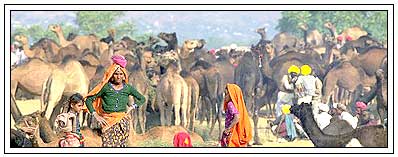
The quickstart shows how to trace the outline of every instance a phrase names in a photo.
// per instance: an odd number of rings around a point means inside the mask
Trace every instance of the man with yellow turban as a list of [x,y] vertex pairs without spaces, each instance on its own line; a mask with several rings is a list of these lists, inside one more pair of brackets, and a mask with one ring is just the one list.
[[87,107],[89,111],[95,118],[101,126],[102,128],[101,138],[103,147],[126,147],[129,134],[129,123],[130,119],[127,115],[128,108],[129,104],[130,108],[136,108],[137,105],[130,105],[129,102],[129,96],[133,96],[138,106],[144,105],[145,97],[141,94],[132,86],[128,82],[128,75],[125,67],[127,63],[126,59],[120,55],[114,55],[112,58],[113,64],[107,69],[101,82],[91,91],[88,94],[85,101]]
[[[281,110],[283,114],[276,119],[273,123],[272,130],[280,139],[281,138],[285,139],[289,141],[292,141],[297,137],[296,126],[294,122],[294,115],[292,114],[290,114],[290,110],[291,106],[286,104],[287,105],[282,105]],[[279,139],[277,140],[280,141]]]
[[312,68],[308,65],[306,64],[300,67],[301,73],[296,83],[298,100],[298,104],[299,104],[303,103],[301,102],[308,103],[312,102],[314,106],[313,105],[314,115],[318,113],[318,109],[319,109],[317,105],[319,100],[321,96],[322,83],[319,78],[315,77],[312,73]]
[[300,68],[295,65],[291,65],[288,70],[288,74],[287,74],[282,77],[281,84],[282,89],[278,92],[275,113],[276,111],[276,117],[279,117],[281,114],[282,116],[281,108],[283,104],[293,105],[293,100],[295,96],[294,93],[295,88],[294,85],[298,78],[298,76],[300,73]]

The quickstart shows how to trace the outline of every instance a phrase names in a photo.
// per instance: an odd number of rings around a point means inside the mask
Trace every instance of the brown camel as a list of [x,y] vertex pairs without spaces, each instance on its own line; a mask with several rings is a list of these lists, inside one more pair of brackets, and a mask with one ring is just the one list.
[[297,43],[298,45],[298,39],[294,36],[291,35],[286,32],[281,32],[274,36],[273,40],[272,38],[272,43],[274,46],[276,51],[275,52],[276,56],[282,55],[282,53],[281,52],[284,47],[289,47],[291,48],[296,47]]
[[[149,89],[150,84],[149,81],[146,76],[144,71],[142,70],[140,65],[138,64],[137,64],[131,68],[129,76],[129,83],[135,87],[138,91],[140,93],[145,96],[145,103],[140,108],[136,109],[131,112],[132,120],[133,124],[132,122],[131,124],[136,132],[137,132],[137,126],[138,122],[139,122],[142,134],[143,133],[145,133],[146,129],[145,124],[146,126],[146,110],[148,101]],[[132,97],[129,97],[130,101],[131,104],[134,100]]]
[[55,33],[59,40],[59,42],[62,47],[66,47],[68,45],[73,44],[71,43],[76,44],[80,51],[80,54],[75,55],[77,56],[81,56],[79,55],[84,52],[85,49],[89,49],[89,50],[94,52],[96,47],[98,47],[100,54],[105,51],[101,45],[100,47],[101,44],[98,38],[94,35],[78,36],[77,36],[71,41],[67,41],[64,36],[61,26],[57,24],[53,24],[55,25],[49,25],[49,29]]
[[310,46],[308,45],[315,46],[321,46],[323,45],[323,41],[321,33],[317,30],[315,29],[311,31],[310,32],[307,24],[300,24],[298,27],[303,31],[304,35],[304,39],[305,47]]
[[[54,69],[51,73],[43,83],[41,98],[42,112],[52,123],[55,119],[56,115],[58,115],[59,109],[59,105],[57,104],[63,96],[67,97],[75,93],[79,93],[84,96],[88,93],[89,85],[89,79],[82,65],[78,61],[70,59],[72,60],[65,60],[58,68]],[[80,122],[84,123],[83,119],[81,119]]]
[[353,39],[351,40],[356,40],[362,36],[368,35],[368,33],[363,29],[359,26],[353,26],[351,27],[346,29],[339,34],[340,37],[340,35],[344,37],[344,40],[346,40],[347,36],[349,36]]
[[[187,120],[187,113],[186,113],[188,105],[187,103],[188,97],[188,88],[187,84],[184,80],[179,74],[181,70],[181,67],[178,62],[174,61],[167,60],[166,63],[168,64],[167,68],[167,72],[162,76],[156,90],[157,96],[157,105],[160,111],[160,121],[162,126],[171,126],[171,117],[173,113],[173,107],[174,111],[175,121],[174,125],[180,125],[186,128]],[[162,62],[166,59],[161,59]],[[179,117],[181,113],[181,118]]]
[[[30,48],[29,45],[28,38],[26,36],[22,35],[17,35],[14,37],[15,41],[16,41],[21,43],[24,50],[25,55],[29,58],[38,58],[42,60],[47,60],[47,57],[44,49],[40,47],[43,45],[41,44],[36,44],[36,46]],[[58,52],[58,50],[54,50],[54,52]]]
[[216,122],[218,122],[219,138],[220,138],[222,133],[221,130],[221,117],[223,106],[222,107],[223,92],[226,86],[222,86],[223,82],[221,74],[215,66],[203,60],[198,60],[195,64],[191,69],[191,74],[199,84],[199,94],[201,98],[200,102],[198,109],[198,116],[201,124],[205,118],[208,124],[211,124],[210,130],[209,134],[211,135],[214,129]]
[[187,129],[193,132],[194,132],[194,126],[197,108],[198,108],[199,96],[199,85],[197,81],[190,75],[190,73],[182,71],[181,74],[187,84],[188,88],[188,97],[187,104],[188,102],[187,113]]
[[338,36],[337,34],[335,25],[329,21],[328,21],[324,23],[324,27],[328,29],[334,42],[337,42],[337,36]]
[[[60,99],[63,94],[69,95],[68,94],[72,95],[73,93],[78,92],[82,94],[86,94],[88,89],[88,79],[85,72],[83,68],[79,62],[74,60],[69,60],[60,65],[56,65],[51,63],[46,63],[39,59],[31,59],[29,62],[12,70],[11,73],[11,94],[14,98],[17,88],[20,88],[34,95],[43,95],[43,88],[46,84],[47,80],[51,80],[55,84],[51,88],[50,98],[48,102],[50,106],[46,108],[46,117],[49,119],[56,104]],[[44,112],[44,106],[42,106],[42,112]],[[44,103],[42,100],[42,104]]]

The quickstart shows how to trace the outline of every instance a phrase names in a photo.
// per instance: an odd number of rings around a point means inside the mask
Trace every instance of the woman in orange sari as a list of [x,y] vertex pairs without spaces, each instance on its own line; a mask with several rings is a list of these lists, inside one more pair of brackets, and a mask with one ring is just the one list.
[[225,90],[224,109],[226,114],[225,127],[222,137],[220,141],[222,147],[247,147],[248,143],[252,138],[252,128],[250,122],[248,113],[246,109],[241,88],[235,84],[228,84]]
[[[127,61],[123,56],[117,55],[112,57],[113,63],[107,70],[102,81],[91,91],[88,94],[85,102],[90,113],[92,114],[102,127],[102,133],[101,135],[103,147],[126,147],[129,134],[129,118],[127,115],[128,107],[133,108],[133,109],[144,104],[145,100],[144,96],[138,92],[135,88],[128,83],[128,75],[125,68]],[[130,95],[134,97],[135,101],[138,105],[134,104],[134,105],[129,104],[128,100]]]

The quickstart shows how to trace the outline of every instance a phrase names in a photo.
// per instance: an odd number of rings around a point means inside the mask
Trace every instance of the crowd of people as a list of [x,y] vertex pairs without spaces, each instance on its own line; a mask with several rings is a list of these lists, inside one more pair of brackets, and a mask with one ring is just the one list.
[[334,103],[331,105],[321,103],[320,100],[322,89],[322,81],[312,73],[312,68],[308,65],[304,65],[300,67],[292,65],[288,70],[286,75],[283,76],[282,83],[283,90],[279,91],[278,94],[276,106],[276,119],[270,124],[272,132],[278,136],[278,141],[286,140],[287,141],[293,141],[297,136],[297,132],[301,137],[308,138],[301,126],[299,120],[290,114],[290,107],[295,104],[300,105],[303,103],[311,103],[313,111],[314,118],[319,128],[322,130],[330,124],[333,118],[336,118],[333,120],[346,120],[352,127],[354,129],[360,126],[367,125],[377,125],[378,123],[373,114],[369,110],[368,105],[360,101],[356,102],[355,107],[355,111],[353,114],[349,112],[346,105],[339,103]]

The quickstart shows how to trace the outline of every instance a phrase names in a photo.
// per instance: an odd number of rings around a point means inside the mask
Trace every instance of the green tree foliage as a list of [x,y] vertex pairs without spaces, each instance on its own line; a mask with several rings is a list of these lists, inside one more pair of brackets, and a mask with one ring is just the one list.
[[132,38],[134,37],[137,30],[136,31],[136,27],[133,21],[128,21],[121,23],[117,26],[116,27],[116,39],[120,39],[124,37],[124,36],[128,36],[128,37]]
[[[32,44],[38,41],[42,38],[48,38],[53,40],[57,42],[59,42],[59,41],[56,36],[55,33],[51,32],[48,28],[41,25],[36,24],[27,27],[25,26],[16,27],[14,31],[12,32],[12,36],[13,38],[15,35],[19,35],[19,34],[27,36],[29,40],[29,43]],[[75,33],[77,32],[77,28],[72,26],[73,25],[69,25],[62,23],[60,25],[63,29],[64,34],[65,38],[71,32]],[[14,39],[12,38],[12,43]]]
[[298,25],[302,23],[307,23],[310,30],[317,29],[323,33],[328,33],[327,29],[322,26],[327,21],[334,23],[338,34],[344,30],[355,25],[360,26],[368,32],[374,37],[379,40],[386,40],[387,28],[387,11],[284,11],[280,20],[276,28],[280,31],[288,32],[299,37],[303,37],[302,31],[297,28]]
[[109,34],[107,34],[107,30],[111,28],[115,28],[116,24],[116,19],[117,19],[125,14],[121,11],[80,11],[76,12],[76,21],[79,27],[80,33],[85,34],[95,34],[99,37],[105,37]]

